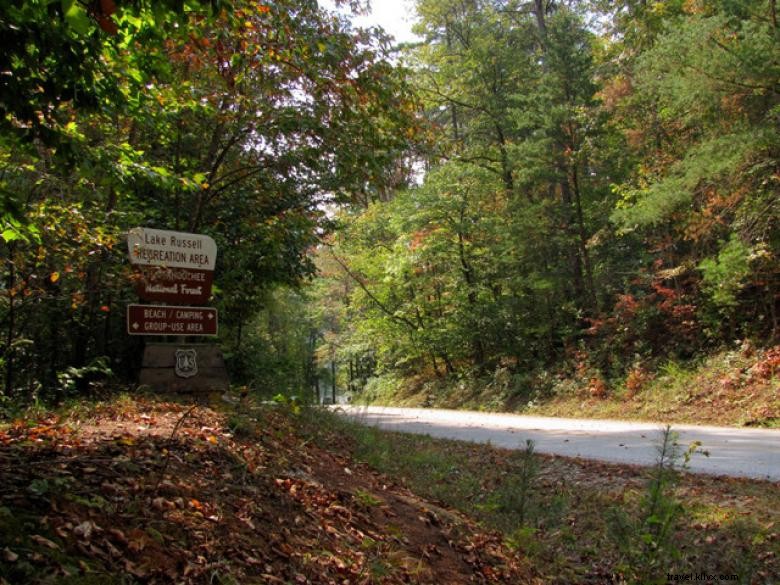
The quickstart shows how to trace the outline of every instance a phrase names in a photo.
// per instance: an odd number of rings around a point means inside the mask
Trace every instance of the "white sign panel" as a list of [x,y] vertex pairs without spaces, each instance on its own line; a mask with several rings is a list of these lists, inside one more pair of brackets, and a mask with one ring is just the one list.
[[138,227],[130,230],[128,234],[128,247],[129,257],[132,264],[152,266],[161,266],[173,268],[184,268],[214,271],[217,250],[217,246],[212,238],[205,235]]

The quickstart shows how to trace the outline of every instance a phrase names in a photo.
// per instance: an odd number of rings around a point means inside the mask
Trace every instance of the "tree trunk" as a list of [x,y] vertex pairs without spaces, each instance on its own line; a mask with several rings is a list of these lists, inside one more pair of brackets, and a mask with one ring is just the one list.
[[244,320],[241,312],[239,312],[237,328],[236,337],[236,346],[237,350],[240,350],[242,342],[243,328],[243,324]]
[[[210,167],[209,185],[214,183],[214,176],[219,166],[219,160],[226,154],[224,149],[220,154],[220,145],[225,132],[225,127],[223,123],[217,124],[212,133],[207,153],[203,161],[204,168]],[[201,222],[206,205],[210,195],[210,191],[208,188],[199,190],[193,210],[189,222],[188,231],[194,232],[198,229]],[[221,110],[225,110],[229,104],[224,101],[221,105]]]
[[434,352],[430,352],[430,355],[433,369],[437,378],[442,378],[443,376],[439,370],[438,364],[436,358],[436,356]]
[[506,143],[505,135],[501,126],[497,123],[495,123],[496,136],[498,141],[501,158],[502,171],[501,175],[505,190],[509,196],[514,192],[514,183],[512,169],[509,159]]
[[455,373],[455,369],[447,353],[442,351],[441,356],[443,361],[444,361],[447,374],[451,374],[450,375]]
[[778,335],[778,325],[777,302],[778,295],[773,284],[770,282],[768,289],[768,301],[772,324],[772,330],[770,340],[773,344],[777,341]]
[[331,359],[331,364],[332,388],[332,402],[335,406],[336,402],[336,366],[335,359]]
[[543,47],[546,45],[547,34],[546,21],[546,13],[545,0],[534,0],[533,12],[537,22],[537,26],[539,31],[540,41]]
[[[582,309],[589,305],[585,301],[586,297],[583,274],[582,260],[579,248],[579,236],[574,232],[573,227],[575,221],[572,216],[575,215],[573,199],[568,179],[564,177],[559,184],[562,200],[565,226],[564,228],[567,235],[567,241],[569,261],[571,270],[574,290],[574,295]],[[575,246],[569,246],[570,242],[576,242]]]
[[15,322],[16,312],[14,292],[13,289],[15,285],[15,268],[13,257],[16,246],[16,242],[11,241],[8,246],[8,274],[6,280],[6,293],[9,299],[8,314],[8,323],[6,333],[6,341],[3,353],[5,357],[6,365],[4,388],[4,394],[9,397],[13,389],[14,379],[14,369],[15,363],[12,346],[15,335]]
[[585,273],[588,301],[591,308],[594,313],[598,312],[597,300],[596,296],[591,263],[587,246],[588,235],[585,225],[577,169],[574,165],[571,174],[578,232],[580,252]]
[[55,388],[57,381],[57,371],[60,365],[61,357],[60,357],[63,344],[60,328],[60,319],[51,319],[48,334],[50,345],[48,366],[42,379],[44,386]]
[[[453,102],[450,102],[450,113],[452,128],[453,137],[453,141],[457,143],[460,139],[459,133],[459,129],[456,106]],[[448,24],[445,29],[447,51],[451,50],[451,33]]]
[[[475,279],[473,273],[473,269],[468,262],[465,251],[464,235],[461,230],[458,230],[458,247],[462,273],[468,289],[467,299],[472,309],[476,309],[477,303],[477,296]],[[477,328],[476,327],[472,339],[472,349],[474,364],[482,371],[485,366],[485,351],[483,342]],[[461,222],[463,221],[465,209],[461,209]]]
[[[112,362],[114,357],[111,345],[112,345],[111,324],[111,310],[105,314],[103,325],[103,333],[102,354],[108,356]],[[110,293],[106,302],[106,306],[110,308],[112,305],[113,297]]]

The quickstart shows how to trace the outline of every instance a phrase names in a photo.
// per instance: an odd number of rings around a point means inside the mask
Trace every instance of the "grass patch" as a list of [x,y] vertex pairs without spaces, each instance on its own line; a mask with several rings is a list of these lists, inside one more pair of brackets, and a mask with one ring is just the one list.
[[415,435],[388,432],[347,421],[328,413],[313,413],[321,440],[347,440],[355,457],[422,496],[476,518],[487,528],[502,531],[505,542],[531,559],[535,568],[551,583],[610,582],[647,583],[666,581],[666,572],[737,574],[741,583],[780,583],[780,537],[780,491],[774,483],[688,475],[677,476],[667,461],[654,474],[644,470],[535,454],[531,445],[519,444],[515,451]]

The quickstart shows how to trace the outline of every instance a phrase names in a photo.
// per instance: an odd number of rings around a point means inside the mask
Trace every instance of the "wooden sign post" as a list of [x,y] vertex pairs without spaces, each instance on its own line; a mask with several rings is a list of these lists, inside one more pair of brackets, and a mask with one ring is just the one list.
[[[202,306],[210,299],[217,252],[217,247],[211,236],[139,227],[128,232],[128,250],[130,262],[136,267],[135,280],[136,290],[141,300],[165,304],[130,304],[127,308],[127,331],[129,335],[171,335],[183,340],[188,336],[216,336],[218,331],[218,314],[216,309]],[[230,387],[222,352],[214,344],[188,344],[182,343],[148,343],[145,348],[139,383],[164,391],[224,392]]]

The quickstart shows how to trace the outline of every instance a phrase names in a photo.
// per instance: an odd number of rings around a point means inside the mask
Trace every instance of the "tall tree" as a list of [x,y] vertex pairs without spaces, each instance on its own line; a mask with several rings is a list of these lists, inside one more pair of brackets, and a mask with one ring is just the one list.
[[[240,1],[210,17],[198,10],[172,13],[139,1],[116,13],[114,37],[87,18],[88,29],[72,28],[72,17],[41,2],[8,9],[18,21],[34,8],[39,29],[47,15],[56,17],[51,26],[99,62],[93,69],[61,63],[50,46],[42,70],[38,61],[15,60],[20,81],[70,70],[78,87],[88,74],[105,81],[88,104],[70,96],[59,99],[60,78],[51,78],[52,94],[32,95],[33,108],[44,108],[36,127],[24,128],[25,102],[3,101],[10,109],[4,121],[15,128],[2,133],[2,189],[13,194],[15,214],[5,214],[2,235],[4,299],[0,317],[6,340],[1,357],[7,393],[56,392],[60,375],[69,367],[83,368],[98,356],[107,356],[115,370],[128,375],[134,367],[134,343],[123,336],[123,304],[133,297],[121,236],[128,228],[138,225],[203,232],[214,236],[220,247],[215,300],[222,307],[226,334],[239,347],[243,330],[275,285],[299,283],[314,270],[305,253],[330,226],[323,206],[352,199],[391,180],[396,161],[417,132],[415,104],[384,38],[351,27],[348,20],[319,10],[313,2],[291,0],[267,5]],[[21,85],[10,84],[5,94],[21,98]]]

